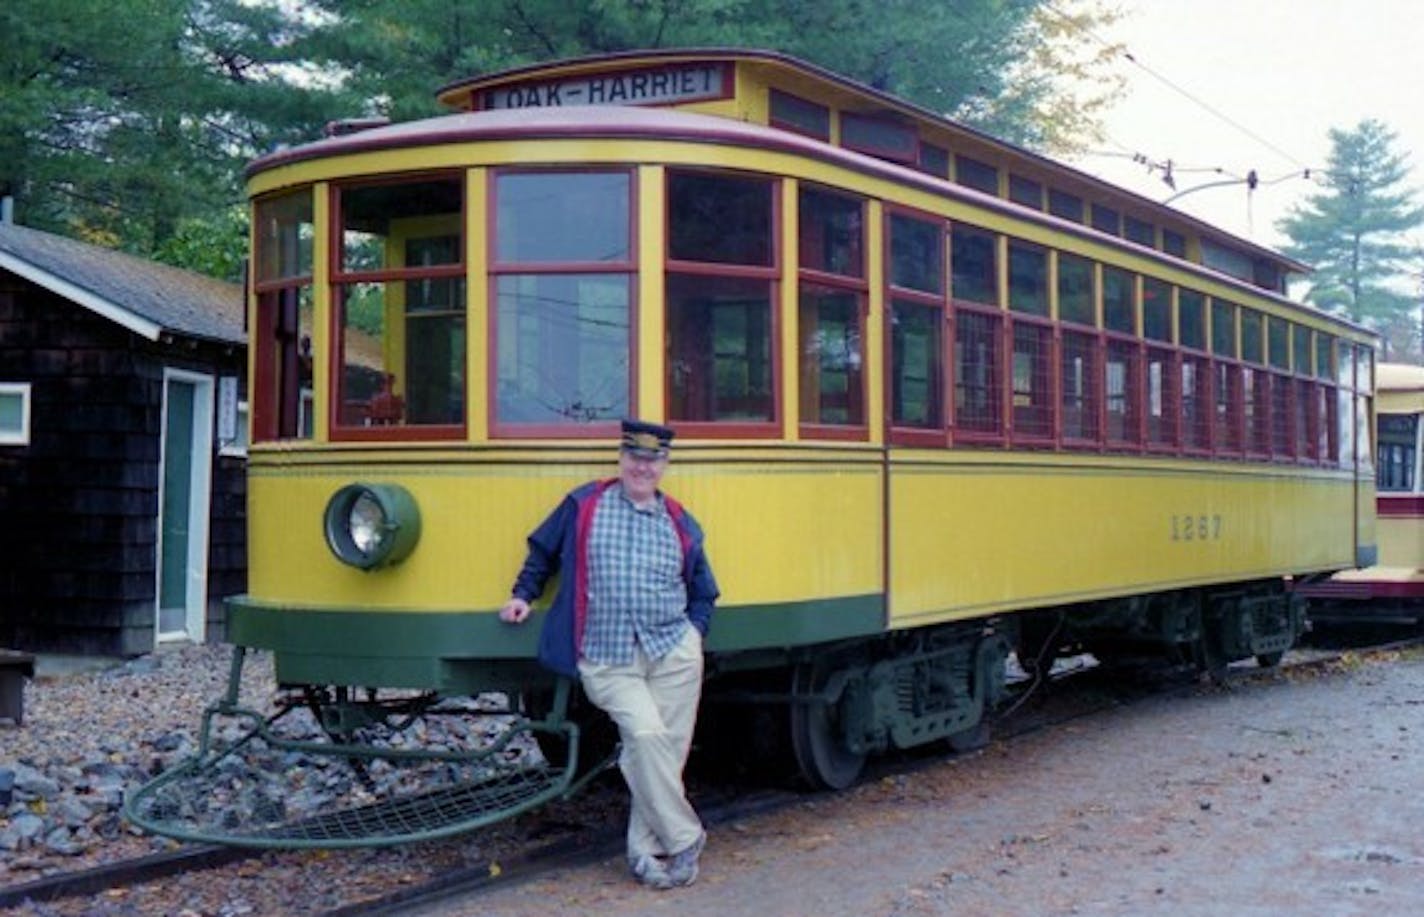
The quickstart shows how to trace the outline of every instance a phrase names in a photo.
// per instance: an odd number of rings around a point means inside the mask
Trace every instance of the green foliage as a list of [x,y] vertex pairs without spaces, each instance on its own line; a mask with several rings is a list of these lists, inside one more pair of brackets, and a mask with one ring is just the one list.
[[1394,150],[1396,135],[1380,121],[1364,120],[1352,130],[1331,129],[1332,149],[1325,172],[1319,178],[1323,190],[1292,210],[1278,225],[1291,241],[1284,252],[1316,268],[1306,298],[1321,308],[1381,328],[1400,326],[1399,318],[1419,305],[1417,294],[1409,288],[1411,277],[1417,277],[1424,263],[1417,248],[1407,243],[1403,234],[1424,224],[1424,210],[1413,199],[1414,192],[1404,186],[1410,170],[1406,158]]
[[235,283],[243,282],[243,266],[247,255],[249,227],[249,212],[246,206],[232,205],[208,217],[193,217],[180,220],[173,232],[151,252],[154,260]]
[[8,0],[0,5],[0,193],[14,194],[20,222],[232,278],[239,226],[228,211],[242,203],[242,169],[250,159],[275,147],[315,139],[327,120],[376,114],[402,120],[438,114],[436,89],[474,75],[547,60],[642,48],[722,46],[771,49],[791,54],[1016,142],[1048,152],[1067,152],[1094,140],[1094,111],[1117,92],[1116,84],[1093,81],[1111,50],[1090,37],[1091,30],[1116,18],[1096,0],[873,0],[303,0]]

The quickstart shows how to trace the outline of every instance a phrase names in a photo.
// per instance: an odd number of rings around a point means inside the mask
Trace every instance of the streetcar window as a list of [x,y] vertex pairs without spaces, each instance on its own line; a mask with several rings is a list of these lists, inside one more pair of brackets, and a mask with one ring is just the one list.
[[897,299],[891,304],[891,415],[894,426],[928,429],[939,429],[943,424],[942,310],[939,306]]
[[[774,201],[777,184],[769,179],[699,172],[668,172],[668,268],[665,299],[667,338],[666,388],[670,421],[752,426],[752,433],[769,433],[776,418],[775,354],[776,248],[774,241]],[[736,265],[736,276],[730,276],[726,265]]]
[[1380,414],[1378,418],[1378,443],[1377,488],[1382,492],[1411,492],[1415,490],[1415,473],[1419,415],[1394,415]]
[[999,178],[998,171],[994,166],[963,155],[956,155],[955,160],[956,169],[955,182],[986,194],[998,196],[999,188]]
[[1268,334],[1268,346],[1269,365],[1279,369],[1290,369],[1290,323],[1278,318],[1267,318]]
[[1146,376],[1147,392],[1146,415],[1147,440],[1150,445],[1158,447],[1170,447],[1176,443],[1176,422],[1179,406],[1178,377],[1172,350],[1160,347],[1148,347],[1146,353]]
[[770,117],[769,121],[772,126],[802,134],[821,140],[830,140],[830,112],[827,107],[772,88],[770,92]]
[[1057,280],[1059,319],[1087,326],[1096,326],[1094,287],[1094,265],[1089,259],[1061,252],[1057,260]]
[[1155,230],[1152,224],[1129,215],[1124,215],[1124,236],[1129,240],[1148,247],[1153,247],[1155,243]]
[[1262,370],[1247,366],[1242,368],[1243,420],[1245,435],[1245,447],[1248,452],[1259,455],[1268,455],[1270,446],[1269,409],[1269,376]]
[[1172,342],[1171,288],[1168,283],[1152,278],[1145,278],[1143,284],[1143,336],[1149,340]]
[[1242,420],[1242,369],[1234,364],[1217,361],[1214,365],[1214,382],[1213,386],[1215,403],[1214,442],[1219,451],[1238,454],[1242,448],[1241,424]]
[[800,369],[800,418],[803,423],[858,426],[864,424],[863,336],[860,321],[862,297],[854,291],[803,283],[800,291],[798,321]]
[[1232,303],[1213,299],[1212,303],[1211,316],[1211,329],[1212,351],[1214,355],[1235,359],[1238,355],[1236,344],[1236,306]]
[[1009,305],[1012,310],[1045,317],[1049,314],[1048,287],[1048,259],[1046,250],[1012,239],[1008,247],[1009,289]]
[[1314,373],[1317,378],[1328,380],[1333,380],[1334,373],[1333,366],[1334,339],[1328,335],[1317,332],[1314,365]]
[[1212,416],[1212,406],[1210,402],[1210,376],[1208,359],[1201,356],[1184,353],[1181,358],[1182,440],[1185,447],[1190,450],[1201,451],[1209,447]]
[[995,236],[985,231],[958,225],[951,230],[951,292],[955,299],[994,305],[998,304],[998,278],[996,253],[997,245]]
[[1294,407],[1294,453],[1299,459],[1318,459],[1318,454],[1315,449],[1316,438],[1315,431],[1318,427],[1319,421],[1313,383],[1305,379],[1297,379],[1293,381]]
[[918,157],[918,139],[913,128],[881,118],[868,117],[842,111],[841,118],[841,143],[844,147],[895,162],[915,165]]
[[1065,441],[1079,441],[1096,442],[1099,437],[1098,408],[1101,380],[1098,368],[1099,354],[1096,334],[1065,329],[1062,333],[1060,381],[1062,396],[1062,428]]
[[671,420],[694,422],[771,422],[774,418],[772,305],[774,284],[764,280],[688,274],[670,274],[667,279],[668,361],[668,412]]
[[1002,319],[1000,315],[964,309],[957,312],[954,342],[955,401],[955,425],[960,434],[979,435],[999,435],[1002,431],[1002,393],[1001,352]]
[[949,175],[950,155],[947,149],[931,144],[921,142],[919,147],[917,167],[922,171],[946,179]]
[[1048,194],[1048,208],[1051,215],[1079,223],[1083,223],[1084,213],[1084,202],[1080,197],[1055,189],[1050,188]]
[[1053,330],[1049,324],[1015,319],[1012,324],[1012,409],[1013,433],[1015,440],[1025,438],[1043,440],[1053,436],[1052,350]]
[[768,266],[774,265],[772,182],[768,180],[703,173],[671,172],[668,178],[668,204],[669,258],[677,261]]
[[532,172],[497,175],[495,190],[495,259],[499,264],[512,265],[535,263],[627,263],[631,261],[630,204],[631,177],[627,172],[583,173]]
[[1140,350],[1136,342],[1113,339],[1107,342],[1105,368],[1105,399],[1106,435],[1110,444],[1131,445],[1140,441],[1140,428],[1141,390],[1139,380]]
[[1107,330],[1127,334],[1136,334],[1135,280],[1130,273],[1117,268],[1103,267],[1103,314],[1104,326]]
[[466,293],[463,263],[463,180],[453,176],[345,186],[338,189],[339,263],[332,279],[337,328],[334,357],[338,370],[331,417],[336,434],[351,436],[353,431],[421,425],[425,435],[458,436],[464,422],[466,387]]
[[1178,341],[1182,347],[1200,351],[1206,351],[1206,334],[1205,297],[1201,293],[1184,289],[1178,289]]
[[1293,455],[1294,439],[1293,380],[1284,374],[1272,373],[1269,384],[1271,404],[1271,452],[1278,457]]
[[1091,224],[1094,229],[1114,235],[1121,235],[1120,218],[1118,212],[1106,206],[1095,203],[1091,205]]
[[799,255],[801,268],[859,278],[864,276],[863,205],[860,200],[803,186],[799,194]]
[[939,224],[914,219],[898,214],[892,214],[890,221],[890,283],[898,287],[935,294],[943,292],[944,252],[943,233]]
[[1326,384],[1321,384],[1316,387],[1317,412],[1319,420],[1317,430],[1317,457],[1323,462],[1329,463],[1337,460],[1336,440],[1338,436],[1336,425],[1337,404],[1335,390]]
[[1168,254],[1181,258],[1186,258],[1186,242],[1185,237],[1178,233],[1164,228],[1162,232],[1162,250]]
[[494,347],[496,368],[495,417],[498,423],[552,426],[609,423],[629,414],[631,278],[627,273],[503,274],[495,280],[496,336]]
[[312,276],[313,258],[313,204],[310,189],[259,201],[256,208],[255,229],[257,248],[256,267],[256,281],[261,282]]
[[1311,330],[1304,325],[1292,325],[1292,367],[1298,375],[1307,376],[1311,374],[1313,369],[1311,350]]
[[311,392],[314,300],[312,283],[314,226],[312,190],[303,190],[257,201],[254,210],[256,312],[252,336],[254,375],[252,381],[252,436],[255,441],[311,437],[309,415],[303,416],[303,392]]
[[1241,337],[1241,359],[1251,363],[1264,364],[1263,337],[1263,317],[1260,313],[1243,307],[1240,311]]
[[1037,182],[1012,173],[1009,178],[1009,197],[1013,202],[1039,210],[1043,210],[1043,186]]

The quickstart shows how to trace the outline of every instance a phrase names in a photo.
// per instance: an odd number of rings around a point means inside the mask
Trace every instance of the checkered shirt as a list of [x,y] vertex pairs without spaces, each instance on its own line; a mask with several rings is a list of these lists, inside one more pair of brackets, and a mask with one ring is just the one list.
[[678,644],[690,623],[686,616],[687,590],[682,577],[683,554],[677,530],[660,497],[650,509],[639,509],[627,498],[619,484],[606,489],[595,508],[588,544],[588,606],[581,651],[584,659],[598,664],[625,665],[633,663],[635,644],[651,659],[662,658]]

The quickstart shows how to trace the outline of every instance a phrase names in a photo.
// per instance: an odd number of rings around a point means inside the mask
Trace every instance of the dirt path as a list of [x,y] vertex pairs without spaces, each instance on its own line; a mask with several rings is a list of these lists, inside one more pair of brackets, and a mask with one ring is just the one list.
[[793,811],[714,828],[697,885],[670,893],[643,890],[626,879],[620,858],[543,880],[505,887],[468,904],[429,913],[549,917],[590,914],[722,917],[781,915],[929,917],[933,915],[1385,915],[1424,912],[1424,656],[1344,664],[1306,677],[1297,675],[1151,702],[1058,726],[907,777],[888,778],[836,796],[813,797]]

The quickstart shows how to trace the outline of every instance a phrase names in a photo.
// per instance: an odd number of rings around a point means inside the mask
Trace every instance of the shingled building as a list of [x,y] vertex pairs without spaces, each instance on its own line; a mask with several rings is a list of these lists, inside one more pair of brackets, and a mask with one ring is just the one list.
[[242,590],[245,582],[244,475],[245,420],[240,413],[246,368],[241,287],[4,221],[0,226],[0,551],[0,646],[43,652],[130,656],[152,651],[160,641],[221,638],[222,596]]

